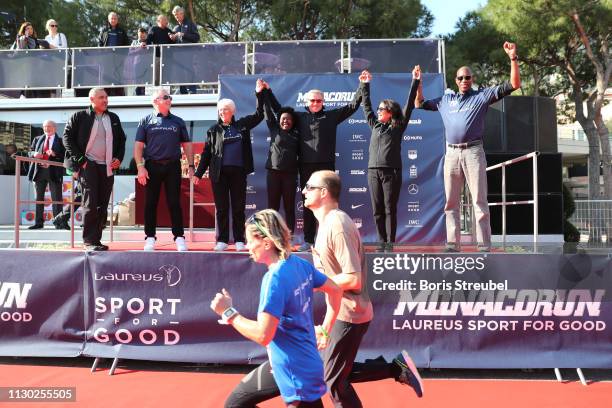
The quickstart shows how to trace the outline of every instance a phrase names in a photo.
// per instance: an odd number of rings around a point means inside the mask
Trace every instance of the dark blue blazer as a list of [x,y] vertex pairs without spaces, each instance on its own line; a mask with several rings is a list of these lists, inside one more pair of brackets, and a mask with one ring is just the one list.
[[[63,163],[65,154],[65,148],[62,139],[56,132],[51,148],[56,155],[51,157],[47,160]],[[43,153],[43,149],[46,136],[44,134],[34,138],[31,145],[29,156],[32,157],[37,153]],[[64,174],[64,167],[54,166],[49,166],[50,177],[52,181],[61,182]],[[40,165],[31,163],[28,172],[28,178],[31,182],[35,178]]]

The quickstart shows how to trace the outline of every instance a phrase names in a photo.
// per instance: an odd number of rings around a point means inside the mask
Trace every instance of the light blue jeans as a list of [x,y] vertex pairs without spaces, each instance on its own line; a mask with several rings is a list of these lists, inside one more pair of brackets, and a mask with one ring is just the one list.
[[444,178],[446,201],[445,206],[447,241],[447,246],[459,250],[461,245],[460,210],[460,199],[465,180],[470,191],[475,214],[477,243],[479,250],[489,250],[491,245],[491,239],[490,216],[487,198],[486,158],[482,144],[465,148],[458,148],[447,146],[444,165]]

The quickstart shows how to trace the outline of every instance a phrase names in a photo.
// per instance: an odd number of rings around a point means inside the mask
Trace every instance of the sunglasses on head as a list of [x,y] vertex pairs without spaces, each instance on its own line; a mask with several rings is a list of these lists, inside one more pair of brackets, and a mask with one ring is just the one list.
[[327,187],[319,186],[315,186],[308,183],[307,183],[304,188],[307,191],[311,191],[317,189],[323,189]]
[[265,237],[269,236],[268,235],[261,224],[260,225],[261,220],[255,215],[257,214],[253,214],[246,220],[246,224],[250,224],[254,225],[259,232]]
[[472,78],[472,76],[470,75],[467,75],[463,76],[457,76],[457,80],[461,81],[465,79],[467,81],[471,80]]
[[321,99],[310,99],[309,102],[314,103],[321,103],[324,101]]

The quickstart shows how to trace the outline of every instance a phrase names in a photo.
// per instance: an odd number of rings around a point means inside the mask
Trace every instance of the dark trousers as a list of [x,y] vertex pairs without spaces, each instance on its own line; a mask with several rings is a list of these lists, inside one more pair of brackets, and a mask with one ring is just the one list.
[[[303,190],[308,180],[313,173],[320,170],[335,170],[335,163],[302,163],[300,166],[300,188]],[[304,241],[314,245],[317,229],[317,221],[312,211],[303,206],[303,221]],[[305,196],[302,196],[303,202],[305,201]]]
[[114,181],[114,176],[107,177],[107,169],[105,164],[98,164],[88,160],[85,169],[81,169],[79,173],[79,180],[81,187],[82,194],[83,234],[83,242],[86,244],[93,244],[100,243],[102,232],[107,220],[108,206]]
[[[43,177],[42,178],[34,181],[36,196],[36,201],[43,201],[47,186],[48,184],[51,196],[53,201],[62,201],[62,181],[53,181],[47,178]],[[36,211],[35,224],[40,225],[44,225],[44,204],[36,204]],[[62,211],[62,204],[52,204],[53,211],[53,215],[56,216]]]
[[172,232],[175,237],[184,237],[184,232],[182,214],[180,202],[181,174],[180,160],[173,160],[166,162],[159,162],[148,160],[145,165],[149,176],[146,186],[145,221],[145,233],[147,237],[156,237],[157,211],[157,207],[162,184],[164,185],[167,205],[170,212],[172,227]]
[[286,223],[292,233],[294,232],[295,226],[295,201],[297,182],[297,174],[294,172],[290,172],[268,169],[267,176],[267,184],[268,208],[278,211],[280,207],[281,196],[282,197]]
[[216,210],[217,242],[229,243],[229,211],[231,202],[232,220],[232,225],[234,242],[245,242],[245,210],[247,179],[247,175],[242,167],[234,166],[223,166],[218,181],[212,181],[212,186]]
[[[228,397],[223,408],[255,408],[257,404],[276,397],[281,394],[271,372],[271,367],[269,361],[266,361],[245,376]],[[294,402],[293,405],[287,405],[292,407],[307,408],[324,408],[320,399],[313,401]]]
[[401,169],[384,168],[370,168],[368,171],[368,182],[373,212],[377,230],[378,238],[380,242],[395,242],[397,226],[397,205],[399,198],[402,182],[402,173]]
[[[389,378],[397,378],[401,372],[400,366],[392,362],[388,364],[382,356],[375,359],[369,359],[362,363],[353,362],[363,336],[367,331],[369,323],[354,324],[337,320],[330,334],[330,345],[322,352],[325,366],[325,379],[333,400],[336,407],[362,407],[361,403],[350,383],[376,381]],[[232,392],[226,401],[225,408],[251,408],[262,402],[281,395],[272,375],[269,361],[266,361],[244,377]],[[299,407],[308,407],[305,402]],[[328,381],[328,372],[330,376]]]

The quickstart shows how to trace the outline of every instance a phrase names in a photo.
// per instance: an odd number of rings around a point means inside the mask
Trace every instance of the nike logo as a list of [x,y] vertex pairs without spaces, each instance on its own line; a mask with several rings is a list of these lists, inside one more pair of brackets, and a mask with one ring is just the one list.
[[360,207],[364,205],[365,204],[360,204],[358,205],[351,205],[351,209],[355,209]]

